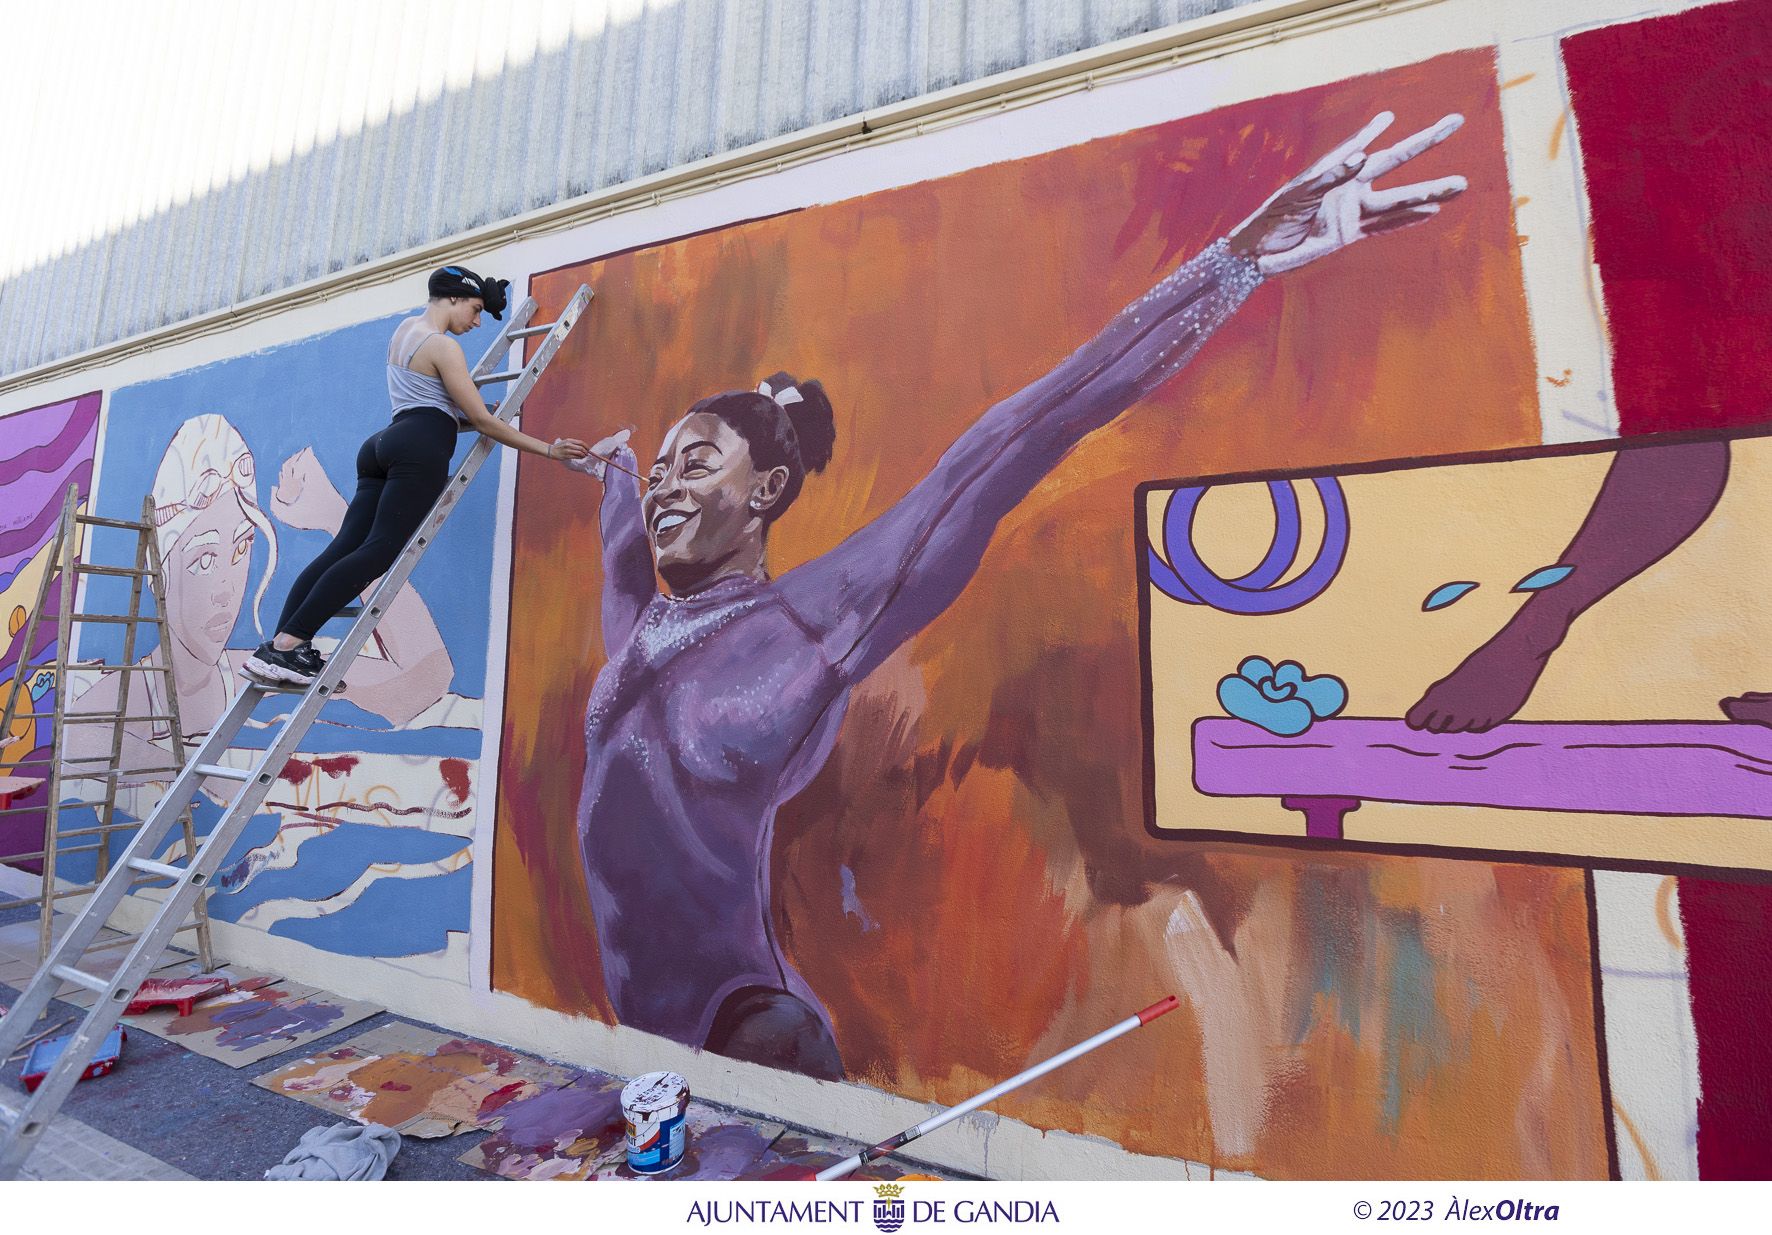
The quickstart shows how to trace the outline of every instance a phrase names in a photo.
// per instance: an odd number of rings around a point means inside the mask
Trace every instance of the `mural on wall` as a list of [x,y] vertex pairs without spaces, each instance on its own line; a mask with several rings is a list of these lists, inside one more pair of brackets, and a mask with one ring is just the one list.
[[[0,417],[0,614],[5,616],[5,636],[0,663],[0,707],[17,691],[16,714],[53,712],[58,685],[54,671],[58,634],[55,622],[39,623],[31,649],[24,648],[25,626],[38,596],[69,484],[78,485],[83,510],[91,488],[101,396],[96,393]],[[54,738],[52,721],[16,716],[0,742],[0,808],[21,812],[0,816],[0,862],[9,854],[34,853],[43,849],[44,813],[28,809],[44,803],[48,758]],[[59,579],[48,596],[52,613],[59,607]],[[36,863],[20,864],[35,872]]]
[[[1772,72],[1772,3],[1741,0],[1570,34],[1560,44],[1586,184],[1594,260],[1600,270],[1621,431],[1628,433],[1763,424],[1772,419],[1772,260],[1763,241],[1772,212],[1772,101],[1765,84]],[[1772,970],[1756,960],[1772,948],[1772,885],[1686,876],[1677,881],[1678,941],[1688,980],[1700,1089],[1692,1147],[1703,1178],[1766,1178],[1772,1170],[1772,1053],[1762,1028],[1772,1017]],[[1767,687],[1746,680],[1729,689],[1745,692]],[[1764,703],[1743,694],[1741,714]],[[1758,604],[1741,619],[1750,630]]]
[[[347,698],[329,705],[215,879],[210,911],[219,918],[352,956],[396,956],[439,952],[465,941],[484,659],[484,600],[489,586],[493,485],[474,486],[347,675]],[[393,317],[120,390],[113,394],[99,512],[121,516],[151,493],[166,570],[173,673],[187,745],[194,745],[236,697],[241,663],[264,636],[294,575],[338,527],[355,481],[354,460],[360,440],[386,420],[384,352]],[[163,715],[161,676],[85,670],[73,688],[76,709],[114,711],[126,675],[130,714]],[[126,766],[165,767],[166,731],[145,723],[129,727]],[[137,819],[153,807],[166,777],[125,779],[124,809]],[[84,661],[114,660],[121,652],[118,635],[86,634],[79,650]],[[197,815],[200,831],[212,825],[231,785],[205,785]],[[288,702],[271,699],[249,723],[247,744],[259,744]],[[92,592],[95,608],[122,602],[115,587]],[[250,751],[235,750],[228,760],[249,767]]]
[[[599,299],[525,411],[530,431],[600,438],[632,425],[638,471],[661,464],[656,487],[519,471],[494,883],[493,984],[501,990],[746,1058],[950,1101],[1174,989],[1192,1011],[1003,1105],[1006,1115],[1110,1137],[1130,1148],[1280,1174],[1605,1174],[1609,1160],[1594,1031],[1586,898],[1579,873],[1517,866],[1274,853],[1158,840],[1143,829],[1136,577],[1124,513],[1138,482],[1191,469],[1297,466],[1531,444],[1539,424],[1491,54],[1475,51],[573,266],[533,281],[544,313],[588,280]],[[1332,249],[1376,200],[1424,223],[1289,271],[1287,257]],[[1265,286],[1223,240],[1268,237]],[[1381,155],[1391,134],[1427,133],[1406,170]],[[1457,177],[1470,188],[1435,219],[1416,219]],[[1289,198],[1319,176],[1371,187]],[[1437,414],[1423,392],[1461,390],[1457,413]],[[1386,110],[1397,117],[1383,139],[1362,126]],[[1467,123],[1436,150],[1449,112]]]
[[[807,479],[830,462],[835,438],[832,408],[821,385],[778,372],[751,389],[704,397],[666,435],[642,497],[631,449],[612,447],[629,472],[604,475],[602,633],[607,658],[587,701],[585,779],[578,810],[586,882],[598,934],[605,987],[619,1022],[729,1055],[838,1080],[844,1072],[828,1014],[773,935],[766,860],[777,809],[807,786],[829,756],[855,687],[946,609],[970,581],[999,522],[1086,435],[1108,424],[1185,365],[1266,278],[1301,268],[1369,236],[1427,221],[1466,185],[1459,176],[1382,188],[1377,180],[1454,133],[1463,120],[1454,114],[1391,146],[1375,144],[1393,118],[1383,114],[1283,186],[1253,217],[1159,282],[1056,368],[991,407],[900,500],[833,548],[773,579],[766,564],[768,533]],[[699,906],[698,914],[659,916],[657,906],[675,901]]]
[[[1514,453],[1478,461],[1403,464],[1300,477],[1150,487],[1145,499],[1153,824],[1186,835],[1232,833],[1296,844],[1299,838],[1627,866],[1772,869],[1772,696],[1746,687],[1772,681],[1756,610],[1771,557],[1761,530],[1772,481],[1772,439],[1752,437]],[[1317,531],[1306,541],[1300,493],[1315,491]]]

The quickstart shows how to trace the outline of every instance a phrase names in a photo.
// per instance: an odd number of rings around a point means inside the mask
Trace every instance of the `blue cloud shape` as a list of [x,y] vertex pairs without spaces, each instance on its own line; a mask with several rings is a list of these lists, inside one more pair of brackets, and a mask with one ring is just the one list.
[[1280,736],[1295,736],[1306,731],[1316,720],[1328,719],[1342,711],[1348,701],[1345,683],[1331,675],[1308,676],[1300,663],[1287,661],[1276,666],[1261,657],[1250,657],[1241,662],[1236,673],[1219,681],[1217,699],[1227,713]]

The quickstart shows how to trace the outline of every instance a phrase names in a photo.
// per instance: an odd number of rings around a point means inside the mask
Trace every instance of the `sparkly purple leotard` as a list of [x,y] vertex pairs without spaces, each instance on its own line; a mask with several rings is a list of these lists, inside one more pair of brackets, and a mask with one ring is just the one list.
[[600,511],[604,571],[602,629],[609,660],[596,677],[586,716],[587,761],[577,823],[607,990],[620,1023],[700,1046],[724,1000],[746,987],[786,991],[805,1003],[830,1028],[825,1008],[784,956],[772,928],[769,885],[771,838],[777,808],[805,787],[831,751],[853,686],[954,601],[974,573],[998,522],[1088,433],[1103,426],[1174,374],[1260,282],[1254,260],[1232,255],[1221,240],[1166,278],[1050,373],[986,411],[895,506],[827,553],[770,581],[731,576],[680,600],[658,594],[635,481],[610,470]]

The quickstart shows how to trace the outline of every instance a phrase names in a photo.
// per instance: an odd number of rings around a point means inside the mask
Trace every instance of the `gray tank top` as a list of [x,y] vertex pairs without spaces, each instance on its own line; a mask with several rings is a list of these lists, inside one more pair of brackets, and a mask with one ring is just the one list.
[[468,425],[468,417],[452,400],[440,379],[413,370],[407,366],[418,349],[431,337],[441,332],[431,331],[420,335],[403,357],[395,355],[391,341],[387,369],[388,389],[394,415],[414,407],[437,407],[453,415],[461,426]]

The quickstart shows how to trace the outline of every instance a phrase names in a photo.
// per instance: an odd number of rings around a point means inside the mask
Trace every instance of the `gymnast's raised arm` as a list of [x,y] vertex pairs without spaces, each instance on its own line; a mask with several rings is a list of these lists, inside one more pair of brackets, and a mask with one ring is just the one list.
[[850,681],[859,680],[954,601],[975,572],[997,524],[1084,436],[1110,422],[1177,372],[1267,276],[1296,268],[1369,235],[1425,221],[1466,186],[1457,176],[1385,190],[1372,188],[1372,180],[1450,136],[1463,121],[1454,115],[1368,158],[1366,148],[1393,120],[1386,112],[1284,187],[1245,223],[1170,274],[1045,376],[988,409],[943,455],[929,474],[893,507],[823,556],[786,573],[779,582],[783,597],[819,634],[827,655]]
[[636,457],[627,442],[631,431],[625,429],[596,443],[585,460],[567,462],[568,466],[605,481],[599,516],[602,547],[603,585],[601,604],[601,624],[605,653],[612,658],[628,638],[643,609],[657,594],[653,557],[644,529]]

